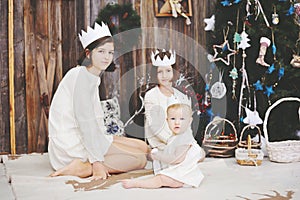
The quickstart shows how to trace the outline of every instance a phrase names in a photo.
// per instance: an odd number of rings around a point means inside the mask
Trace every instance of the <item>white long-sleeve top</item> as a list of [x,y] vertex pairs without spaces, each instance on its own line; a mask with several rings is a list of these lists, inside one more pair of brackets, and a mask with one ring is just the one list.
[[[161,150],[165,147],[169,138],[171,137],[172,133],[168,126],[166,119],[166,112],[168,105],[168,101],[171,97],[165,96],[160,90],[158,86],[157,86],[146,92],[144,100],[145,102],[145,136],[148,142],[152,148],[157,148]],[[188,102],[191,106],[191,102],[187,95],[184,94],[175,88],[173,88],[174,92],[173,96],[183,102]]]
[[73,160],[77,158],[92,163],[96,161],[103,161],[106,153],[111,144],[113,139],[111,135],[106,135],[103,117],[104,117],[103,110],[100,103],[98,87],[100,83],[100,77],[96,76],[88,71],[85,66],[78,66],[69,70],[60,83],[55,93],[50,107],[48,124],[49,134],[49,142],[48,149],[50,161],[54,169],[60,168],[68,164]]

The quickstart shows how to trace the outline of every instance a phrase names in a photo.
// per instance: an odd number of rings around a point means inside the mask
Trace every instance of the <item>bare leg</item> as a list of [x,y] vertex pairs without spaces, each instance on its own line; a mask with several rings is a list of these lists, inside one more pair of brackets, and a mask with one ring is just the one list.
[[124,144],[125,145],[141,151],[141,153],[147,154],[150,150],[148,146],[144,141],[137,139],[130,138],[117,136],[114,136],[114,143],[120,144]]
[[124,188],[135,188],[154,189],[164,187],[178,188],[183,186],[183,183],[173,179],[167,176],[163,175],[157,175],[153,177],[148,179],[140,180],[134,179],[130,179],[122,180],[122,184]]
[[[104,164],[107,169],[109,173],[117,173],[131,171],[129,170],[141,169],[145,167],[147,161],[146,156],[148,149],[146,143],[140,140],[122,137],[115,137],[113,142],[106,155],[105,154],[105,159]],[[71,163],[51,174],[50,175],[51,177],[68,175],[77,176],[83,178],[88,177],[92,175],[92,165],[88,162],[83,162],[79,159],[74,159]]]
[[134,148],[130,146],[120,142],[113,142],[106,155],[104,163],[107,167],[109,173],[116,173],[125,172],[138,169],[141,169],[145,167],[147,161],[145,152],[142,152],[140,149]]
[[76,159],[71,162],[71,163],[64,167],[60,169],[49,175],[49,176],[53,177],[58,176],[70,175],[75,176],[82,178],[88,177],[92,175],[92,167],[90,163],[88,162],[83,162],[79,159]]

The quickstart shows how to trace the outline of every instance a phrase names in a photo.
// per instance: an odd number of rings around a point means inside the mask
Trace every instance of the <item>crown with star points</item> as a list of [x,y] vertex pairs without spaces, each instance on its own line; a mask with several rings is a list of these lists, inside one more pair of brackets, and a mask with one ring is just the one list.
[[99,24],[95,22],[94,29],[89,26],[87,27],[87,31],[81,30],[81,35],[79,34],[78,33],[80,41],[84,49],[90,44],[95,41],[103,37],[110,36],[112,36],[108,26],[103,22],[102,22],[100,26]]
[[[161,57],[158,55],[156,59],[155,58],[156,55],[160,53],[157,49],[154,54],[154,52],[151,53],[151,58],[152,64],[153,66],[162,67],[170,66],[174,64],[175,64],[176,60],[176,56],[175,51],[169,50],[170,55],[170,59],[166,54],[161,60]],[[165,48],[164,50],[163,48],[162,52],[166,52]]]
[[172,96],[168,98],[167,103],[167,107],[168,107],[175,104],[182,104],[186,105],[190,107],[191,105],[191,100],[189,98],[182,96],[178,96],[172,95]]

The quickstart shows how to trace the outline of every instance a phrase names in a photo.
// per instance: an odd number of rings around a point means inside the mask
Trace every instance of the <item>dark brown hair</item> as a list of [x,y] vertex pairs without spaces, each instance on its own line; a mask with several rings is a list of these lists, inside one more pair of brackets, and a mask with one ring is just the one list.
[[[150,71],[151,80],[151,84],[152,82],[151,86],[156,85],[158,85],[157,73],[158,67],[152,65],[151,72]],[[154,59],[157,59],[158,55],[163,61],[164,56],[167,56],[170,60],[171,54],[169,51],[162,51],[161,49],[157,49],[158,53],[154,56]],[[178,77],[178,72],[175,68],[176,63],[175,63],[172,65],[171,66],[173,70],[173,79],[172,79],[173,81],[177,79]]]
[[[91,51],[99,46],[101,46],[107,43],[112,43],[114,42],[112,37],[110,36],[105,36],[107,37],[98,38],[100,39],[96,40],[87,46],[81,54],[78,60],[77,61],[78,65],[87,66],[90,64],[90,60],[88,59],[86,59],[86,54],[85,50],[88,49],[90,51]],[[115,64],[113,61],[107,68],[105,71],[114,71],[116,69]]]

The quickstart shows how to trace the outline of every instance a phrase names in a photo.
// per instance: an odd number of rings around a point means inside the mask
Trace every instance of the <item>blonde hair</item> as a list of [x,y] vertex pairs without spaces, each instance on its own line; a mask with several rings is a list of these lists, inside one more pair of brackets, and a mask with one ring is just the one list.
[[180,103],[175,103],[177,104],[173,104],[169,106],[168,105],[167,112],[168,114],[169,110],[174,109],[176,110],[181,109],[188,112],[191,117],[192,115],[192,110],[190,106],[186,104]]

